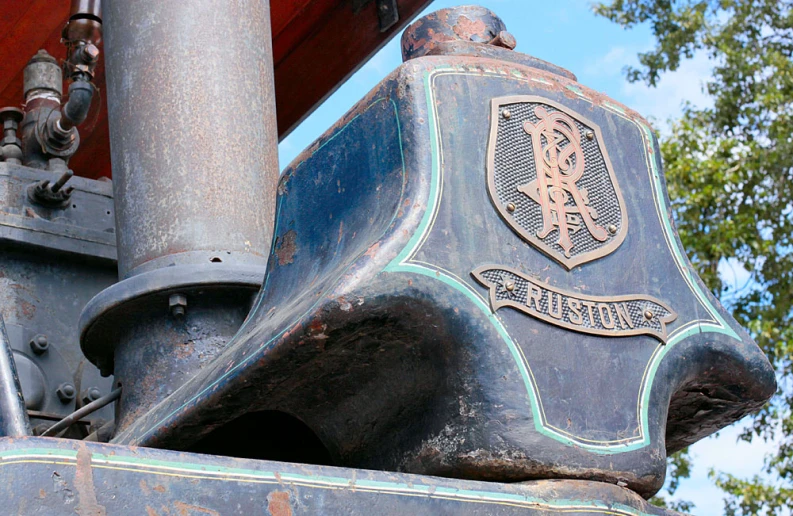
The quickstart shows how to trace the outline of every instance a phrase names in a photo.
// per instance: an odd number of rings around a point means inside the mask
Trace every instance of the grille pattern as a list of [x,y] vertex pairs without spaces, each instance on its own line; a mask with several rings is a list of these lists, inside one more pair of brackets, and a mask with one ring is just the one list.
[[[560,230],[556,226],[543,240],[536,235],[543,228],[543,218],[539,204],[525,194],[518,191],[518,187],[528,184],[537,179],[537,168],[530,135],[522,128],[525,121],[535,124],[540,121],[534,110],[541,106],[549,113],[559,110],[549,105],[533,102],[524,102],[502,105],[498,116],[498,131],[496,140],[493,172],[498,200],[502,208],[511,203],[515,206],[514,212],[505,214],[514,224],[564,257],[564,249],[558,243]],[[596,213],[595,223],[605,229],[612,225],[617,229],[602,242],[593,237],[582,222],[578,231],[569,233],[573,245],[569,255],[573,257],[599,249],[618,237],[622,229],[622,217],[615,186],[608,171],[597,137],[591,140],[586,137],[587,132],[596,132],[576,119],[586,166],[583,175],[576,184],[580,192],[586,190],[590,201],[589,205]],[[571,196],[565,206],[577,207]],[[501,115],[507,109],[511,115],[508,119]],[[570,142],[563,142],[562,147],[568,146]]]

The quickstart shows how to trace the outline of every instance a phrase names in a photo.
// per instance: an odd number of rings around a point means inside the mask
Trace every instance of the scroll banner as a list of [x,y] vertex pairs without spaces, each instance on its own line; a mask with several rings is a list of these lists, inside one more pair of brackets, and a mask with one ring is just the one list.
[[491,308],[494,312],[503,307],[509,307],[546,322],[573,331],[609,337],[649,335],[665,343],[667,338],[667,325],[677,319],[677,313],[661,301],[645,295],[595,297],[557,289],[542,281],[527,276],[511,268],[497,265],[487,265],[478,268],[471,273],[474,278],[489,290]]

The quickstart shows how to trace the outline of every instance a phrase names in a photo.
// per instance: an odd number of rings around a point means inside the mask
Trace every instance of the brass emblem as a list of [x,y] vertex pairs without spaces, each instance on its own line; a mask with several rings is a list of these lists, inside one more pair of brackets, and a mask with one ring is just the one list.
[[491,124],[487,169],[489,194],[500,215],[519,236],[569,269],[612,253],[624,240],[628,226],[623,199],[597,125],[580,115],[547,99],[531,96],[498,97],[492,101]]
[[489,290],[491,307],[495,311],[503,307],[509,307],[549,323],[575,331],[604,336],[620,337],[646,334],[666,343],[668,334],[666,326],[677,318],[677,313],[664,303],[652,297],[642,295],[597,297],[561,290],[537,279],[529,277],[509,267],[493,265],[480,267],[472,272],[473,277]]

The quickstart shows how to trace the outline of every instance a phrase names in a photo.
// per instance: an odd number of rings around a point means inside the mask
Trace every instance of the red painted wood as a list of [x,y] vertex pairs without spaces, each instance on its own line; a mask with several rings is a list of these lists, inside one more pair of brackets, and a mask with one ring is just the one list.
[[[278,124],[281,137],[286,134],[356,69],[393,34],[404,26],[430,0],[399,0],[400,23],[386,34],[380,33],[374,0],[359,13],[353,13],[351,0],[271,0],[271,10]],[[60,43],[60,32],[69,15],[69,0],[0,0],[0,107],[22,105],[22,72],[28,60],[42,47],[58,59],[65,59],[65,49]],[[104,70],[104,61],[99,61],[95,82],[100,92],[100,103],[93,107],[88,120],[80,129],[82,141],[80,149],[70,164],[77,175],[95,178],[111,175]]]

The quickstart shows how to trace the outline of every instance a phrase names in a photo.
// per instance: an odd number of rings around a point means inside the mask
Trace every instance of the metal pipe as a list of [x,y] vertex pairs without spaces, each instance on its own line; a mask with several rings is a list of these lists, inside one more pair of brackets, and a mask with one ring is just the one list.
[[20,382],[18,376],[11,346],[7,334],[3,317],[0,313],[0,436],[13,437],[30,436],[31,430]]
[[40,435],[44,437],[54,435],[58,432],[67,428],[83,418],[111,403],[120,397],[122,389],[118,388],[110,393],[82,407],[63,419],[53,425]]
[[209,263],[214,252],[223,263],[266,264],[274,222],[275,193],[278,174],[274,87],[269,8],[269,2],[258,0],[206,0],[176,1],[148,0],[116,0],[104,4],[107,86],[120,278],[126,278],[142,272],[181,263]]
[[80,321],[82,350],[107,375],[112,373],[124,390],[116,412],[116,425],[120,431],[175,390],[220,353],[240,327],[263,280],[272,237],[278,176],[277,141],[269,4],[266,0],[194,0],[188,1],[118,0],[104,2],[105,52],[119,275],[121,281],[99,294],[85,307]]

